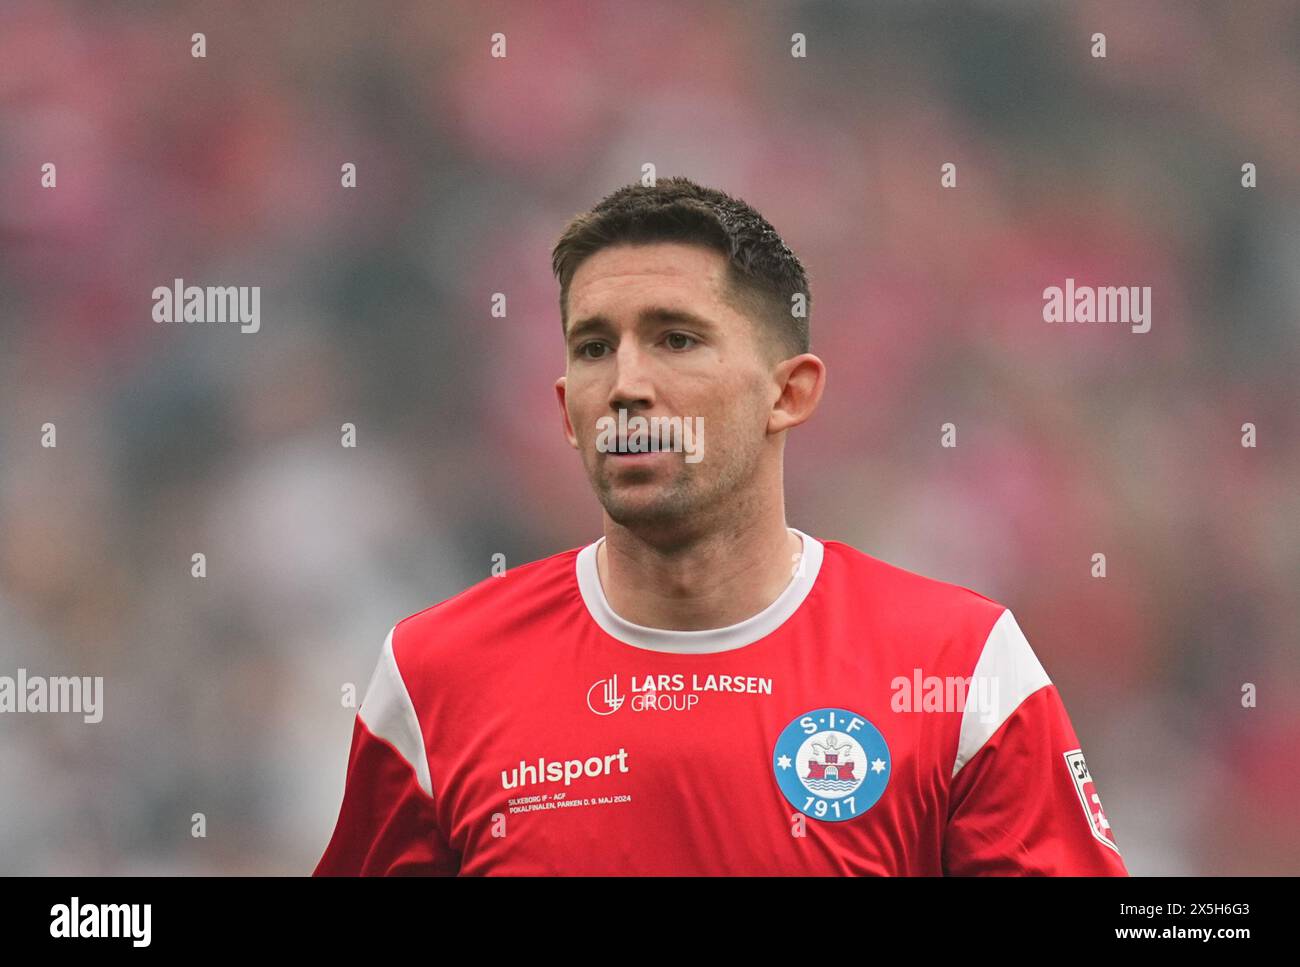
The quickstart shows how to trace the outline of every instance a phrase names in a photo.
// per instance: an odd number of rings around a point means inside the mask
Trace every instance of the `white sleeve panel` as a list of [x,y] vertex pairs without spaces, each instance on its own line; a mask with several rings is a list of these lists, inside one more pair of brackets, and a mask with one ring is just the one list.
[[395,626],[386,637],[379,661],[368,687],[358,715],[372,734],[390,743],[411,765],[424,792],[432,797],[431,777],[424,744],[414,706],[396,662],[392,643]]
[[1009,609],[1003,612],[991,629],[976,665],[966,698],[960,730],[958,748],[952,771],[953,778],[965,764],[970,761],[1016,710],[1027,697],[1051,682]]

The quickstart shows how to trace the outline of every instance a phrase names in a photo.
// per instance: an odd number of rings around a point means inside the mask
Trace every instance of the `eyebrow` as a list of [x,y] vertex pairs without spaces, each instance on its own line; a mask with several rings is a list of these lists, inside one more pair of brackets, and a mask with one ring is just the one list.
[[[688,310],[657,306],[644,308],[638,315],[638,323],[680,323],[711,331],[715,329],[715,324],[708,319]],[[573,324],[568,331],[568,340],[592,332],[611,331],[614,327],[607,317],[597,314],[583,319]]]

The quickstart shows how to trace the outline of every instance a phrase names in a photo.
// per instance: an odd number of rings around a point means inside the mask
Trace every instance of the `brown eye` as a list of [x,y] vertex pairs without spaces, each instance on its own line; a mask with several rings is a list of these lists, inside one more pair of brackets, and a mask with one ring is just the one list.
[[[597,359],[602,357],[604,354],[605,343],[598,341],[594,341],[585,343],[578,347],[577,354],[582,357],[590,359]],[[592,355],[587,351],[594,347],[600,347],[602,351],[596,355]]]
[[[685,333],[676,332],[668,334],[667,341],[670,348],[679,350],[688,348],[695,343],[694,338]],[[684,340],[685,344],[677,341]]]

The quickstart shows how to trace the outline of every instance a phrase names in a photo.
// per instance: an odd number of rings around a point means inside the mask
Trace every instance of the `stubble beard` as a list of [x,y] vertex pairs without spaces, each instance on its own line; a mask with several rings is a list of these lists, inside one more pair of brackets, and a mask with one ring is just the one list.
[[704,463],[686,464],[683,460],[676,464],[670,481],[648,485],[657,491],[648,497],[624,493],[624,487],[631,489],[637,485],[618,485],[596,465],[590,471],[591,481],[599,501],[610,518],[621,526],[633,530],[649,527],[670,527],[677,530],[682,524],[707,516],[718,516],[725,503],[743,489],[746,482],[755,476],[759,451],[719,453],[714,449],[715,459],[720,456],[726,461],[720,472],[711,480],[700,476],[696,469]]

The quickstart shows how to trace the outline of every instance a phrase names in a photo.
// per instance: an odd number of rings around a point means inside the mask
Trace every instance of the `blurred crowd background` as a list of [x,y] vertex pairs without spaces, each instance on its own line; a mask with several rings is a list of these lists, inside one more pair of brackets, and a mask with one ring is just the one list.
[[[564,364],[550,250],[566,220],[653,165],[744,197],[774,224],[811,274],[813,348],[830,366],[823,407],[787,446],[788,522],[1011,606],[1068,707],[1132,873],[1271,874],[1300,872],[1296,747],[1300,745],[1300,392],[1300,5],[1293,2],[974,3],[7,3],[0,7],[0,674],[104,675],[105,720],[91,728],[73,714],[0,717],[0,874],[309,873],[337,818],[354,710],[340,705],[341,683],[364,689],[391,624],[488,576],[493,553],[517,565],[599,537],[600,509],[561,434],[551,386]],[[193,285],[262,285],[262,330],[152,322],[152,290],[178,277]],[[1042,290],[1071,277],[1080,284],[1152,286],[1152,327],[1044,324]],[[958,425],[958,448],[939,448],[944,422]],[[957,189],[939,187],[942,163],[957,164]],[[57,190],[39,187],[43,163],[57,164]],[[357,164],[357,189],[340,188],[342,163]],[[491,317],[491,293],[508,294],[508,317]],[[358,447],[340,447],[342,423],[357,425]],[[790,57],[792,33],[807,35],[807,58]],[[207,554],[208,577],[190,577],[193,553]],[[506,34],[507,58],[490,57],[492,33]],[[44,423],[57,425],[57,449],[39,446]],[[206,34],[207,58],[191,57],[192,33]],[[1258,447],[1240,446],[1244,422],[1257,425]],[[1258,188],[1241,187],[1245,162],[1258,166]],[[1106,554],[1108,577],[1092,578],[1092,554]],[[1245,682],[1258,686],[1258,707],[1241,707]],[[207,838],[191,837],[192,814],[206,815]],[[1096,32],[1106,34],[1107,57],[1089,56]]]

